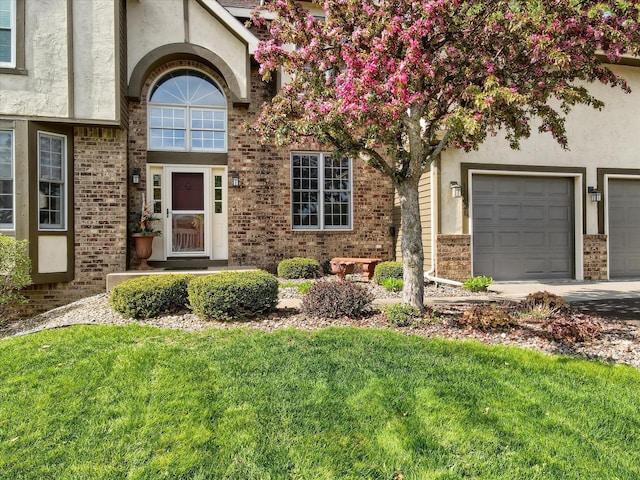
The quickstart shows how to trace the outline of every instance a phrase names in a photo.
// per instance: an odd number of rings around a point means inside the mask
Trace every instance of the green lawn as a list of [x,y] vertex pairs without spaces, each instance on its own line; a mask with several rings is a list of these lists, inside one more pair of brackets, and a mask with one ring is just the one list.
[[350,329],[328,329],[312,333],[292,330],[267,333],[238,330],[195,334],[141,327],[109,327],[83,326],[0,340],[0,478],[59,479],[110,478],[315,479],[353,478],[404,479],[640,479],[640,371],[629,367],[605,365],[581,360],[547,356],[515,348],[487,347],[477,343],[429,340],[382,331]]

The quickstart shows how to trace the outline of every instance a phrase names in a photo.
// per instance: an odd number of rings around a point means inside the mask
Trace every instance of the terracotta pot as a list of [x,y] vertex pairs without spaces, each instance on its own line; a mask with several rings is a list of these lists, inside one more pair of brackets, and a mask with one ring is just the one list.
[[153,235],[131,234],[132,238],[134,238],[135,242],[136,254],[140,260],[140,266],[137,268],[140,270],[152,270],[154,267],[149,266],[147,262],[152,253],[152,247],[153,239],[157,236],[152,234]]

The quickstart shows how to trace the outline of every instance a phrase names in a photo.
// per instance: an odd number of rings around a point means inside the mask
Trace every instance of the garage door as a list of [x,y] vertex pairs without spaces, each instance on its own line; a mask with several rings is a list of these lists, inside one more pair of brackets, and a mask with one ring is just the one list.
[[612,179],[608,183],[609,225],[609,243],[610,277],[614,278],[629,277],[640,277],[640,180]]
[[487,275],[499,280],[564,279],[574,278],[574,199],[572,178],[481,175],[474,175],[472,180],[473,270],[474,275]]

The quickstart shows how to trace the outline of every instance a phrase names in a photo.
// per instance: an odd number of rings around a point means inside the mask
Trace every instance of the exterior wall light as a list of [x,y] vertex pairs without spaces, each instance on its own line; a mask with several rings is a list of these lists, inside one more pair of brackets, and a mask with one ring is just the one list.
[[140,183],[141,175],[141,169],[139,168],[134,168],[132,173],[132,177],[131,178],[132,184],[138,184]]
[[452,195],[452,198],[461,198],[462,196],[462,188],[460,184],[459,185],[457,181],[454,181],[450,182],[450,187]]
[[237,188],[240,186],[240,176],[238,171],[232,171],[231,174],[232,183],[232,187]]
[[596,190],[596,187],[589,186],[588,188],[588,192],[590,196],[592,202],[596,203],[601,201],[602,199],[602,192]]

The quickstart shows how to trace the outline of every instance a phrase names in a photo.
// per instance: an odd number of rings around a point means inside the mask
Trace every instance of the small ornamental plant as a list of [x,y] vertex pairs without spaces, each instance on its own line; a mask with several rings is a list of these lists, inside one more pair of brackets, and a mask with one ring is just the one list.
[[387,307],[384,312],[390,325],[397,327],[407,327],[418,323],[421,318],[420,310],[412,306],[405,304],[398,304]]
[[463,284],[463,286],[472,292],[486,291],[488,287],[492,284],[493,280],[491,277],[485,276],[476,276],[467,279]]
[[151,205],[148,203],[144,203],[140,216],[139,221],[130,224],[130,232],[133,234],[137,234],[145,236],[155,235],[156,236],[161,236],[161,231],[155,229],[152,222],[159,220],[158,217],[154,216],[153,214]]
[[[24,240],[17,240],[14,238],[0,234],[0,314],[8,315],[13,307],[18,304],[24,304],[27,300],[19,291],[31,284],[30,269],[31,271],[31,263],[28,253],[28,242]],[[0,325],[4,319],[0,316]]]
[[383,278],[380,283],[387,291],[394,292],[398,292],[402,291],[404,283],[402,279],[394,278]]

